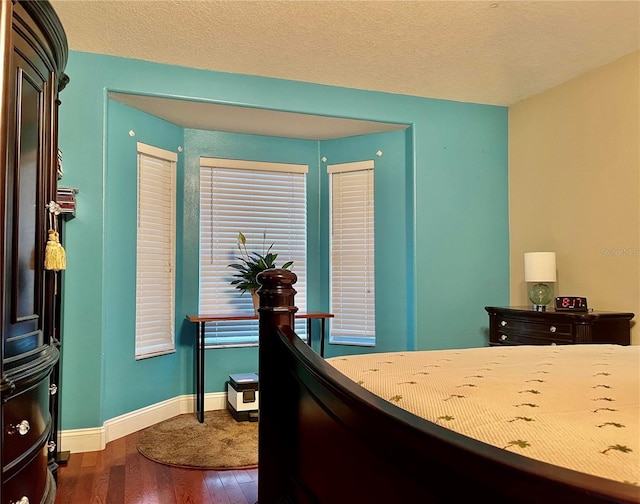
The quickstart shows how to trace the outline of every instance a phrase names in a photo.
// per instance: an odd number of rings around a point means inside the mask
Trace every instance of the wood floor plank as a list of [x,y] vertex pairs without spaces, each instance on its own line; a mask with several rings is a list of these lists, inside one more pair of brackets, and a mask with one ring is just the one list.
[[125,459],[124,490],[124,500],[128,503],[138,503],[143,501],[142,486],[141,461],[137,449],[137,434],[131,436],[127,436],[125,446]]
[[58,489],[56,495],[56,504],[71,504],[75,502],[89,502],[91,497],[91,490],[94,474],[94,468],[95,464],[91,464],[91,457],[86,458],[86,454],[80,453],[70,457],[66,465],[58,468]]
[[239,484],[252,482],[252,479],[248,471],[249,470],[232,470],[232,472],[235,476],[236,480]]
[[94,451],[95,452],[88,452],[76,454],[77,456],[81,456],[82,460],[81,463],[82,467],[95,467],[97,462],[98,452]]
[[[253,469],[251,470],[234,470],[232,471],[246,500],[251,504],[255,503],[257,500],[257,487],[256,483],[257,479],[257,469]],[[253,478],[252,472],[256,473],[256,479]]]
[[248,504],[257,504],[258,497],[257,486],[254,482],[249,483],[243,483],[239,484],[241,490]]
[[215,504],[230,504],[230,499],[226,492],[225,488],[219,475],[219,471],[205,471],[204,474],[205,483],[209,491],[210,496]]
[[123,465],[125,462],[126,450],[127,436],[120,438],[112,441],[107,444],[107,450],[110,455],[111,465]]
[[63,494],[60,501],[58,500],[58,496],[56,496],[56,502],[62,502],[65,504],[70,504],[74,502],[82,502],[84,498],[84,502],[89,502],[91,497],[90,490],[90,483],[91,477],[86,475],[84,476],[78,476],[77,483],[72,492],[68,495]]
[[[73,493],[77,484],[81,468],[84,461],[84,454],[81,453],[76,456],[69,459],[66,465],[58,467],[57,480],[58,490],[56,496],[55,504],[71,504]],[[65,485],[60,485],[62,472],[64,472]]]
[[220,477],[221,481],[228,496],[231,504],[249,504],[232,471],[220,471]]
[[159,463],[154,463],[156,467],[157,488],[162,492],[161,504],[182,504],[177,501],[173,485],[173,479],[172,474],[173,468]]
[[90,491],[90,501],[83,501],[86,502],[91,502],[91,504],[104,504],[106,501],[109,485],[109,470],[112,464],[110,456],[109,444],[107,448],[97,453],[96,462],[95,466],[92,469],[92,481],[89,489]]
[[189,469],[177,468],[173,472],[174,489],[177,501],[181,504],[215,504],[211,498],[206,484],[204,480],[202,471]]
[[174,499],[174,493],[170,487],[159,485],[158,472],[158,464],[144,457],[139,457],[140,475],[140,491],[143,504],[158,504],[171,503],[170,499]]
[[111,467],[109,471],[109,482],[106,500],[106,504],[121,504],[125,502],[133,502],[126,499],[124,490],[125,486],[125,465],[117,465]]

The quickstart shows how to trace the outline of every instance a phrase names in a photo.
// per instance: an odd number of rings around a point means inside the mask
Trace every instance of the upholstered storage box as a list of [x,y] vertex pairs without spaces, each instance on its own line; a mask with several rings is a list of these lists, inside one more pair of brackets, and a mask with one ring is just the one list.
[[258,421],[258,415],[259,394],[258,389],[258,375],[254,373],[231,374],[227,383],[227,405],[230,412],[237,421]]

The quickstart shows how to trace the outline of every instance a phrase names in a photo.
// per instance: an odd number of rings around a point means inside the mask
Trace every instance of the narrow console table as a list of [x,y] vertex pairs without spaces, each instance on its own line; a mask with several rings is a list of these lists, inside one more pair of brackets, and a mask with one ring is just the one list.
[[[212,322],[254,320],[258,320],[257,314],[251,315],[218,315],[196,314],[194,315],[187,315],[187,320],[196,324],[197,329],[195,351],[196,397],[196,410],[198,421],[203,424],[204,418],[204,386],[205,364],[204,352],[205,350],[205,323]],[[307,319],[307,344],[311,346],[312,340],[311,334],[312,322],[313,319],[320,319],[321,323],[320,354],[324,358],[325,329],[326,319],[335,317],[333,314],[320,312],[310,312],[306,313],[296,313],[294,318]]]

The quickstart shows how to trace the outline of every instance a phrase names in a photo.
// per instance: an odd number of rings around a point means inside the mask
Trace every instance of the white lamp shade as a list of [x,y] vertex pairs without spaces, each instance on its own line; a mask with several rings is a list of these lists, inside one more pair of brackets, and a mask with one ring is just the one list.
[[556,257],[555,252],[530,252],[524,254],[525,268],[525,282],[556,282]]

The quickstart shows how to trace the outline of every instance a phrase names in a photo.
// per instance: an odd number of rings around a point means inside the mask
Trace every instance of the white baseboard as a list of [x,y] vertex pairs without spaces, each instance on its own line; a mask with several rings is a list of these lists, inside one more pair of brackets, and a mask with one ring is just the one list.
[[[59,451],[67,451],[74,453],[103,450],[107,443],[180,414],[195,412],[195,395],[183,395],[105,421],[102,427],[65,430],[61,431]],[[205,394],[205,411],[226,409],[227,394],[223,392]]]

